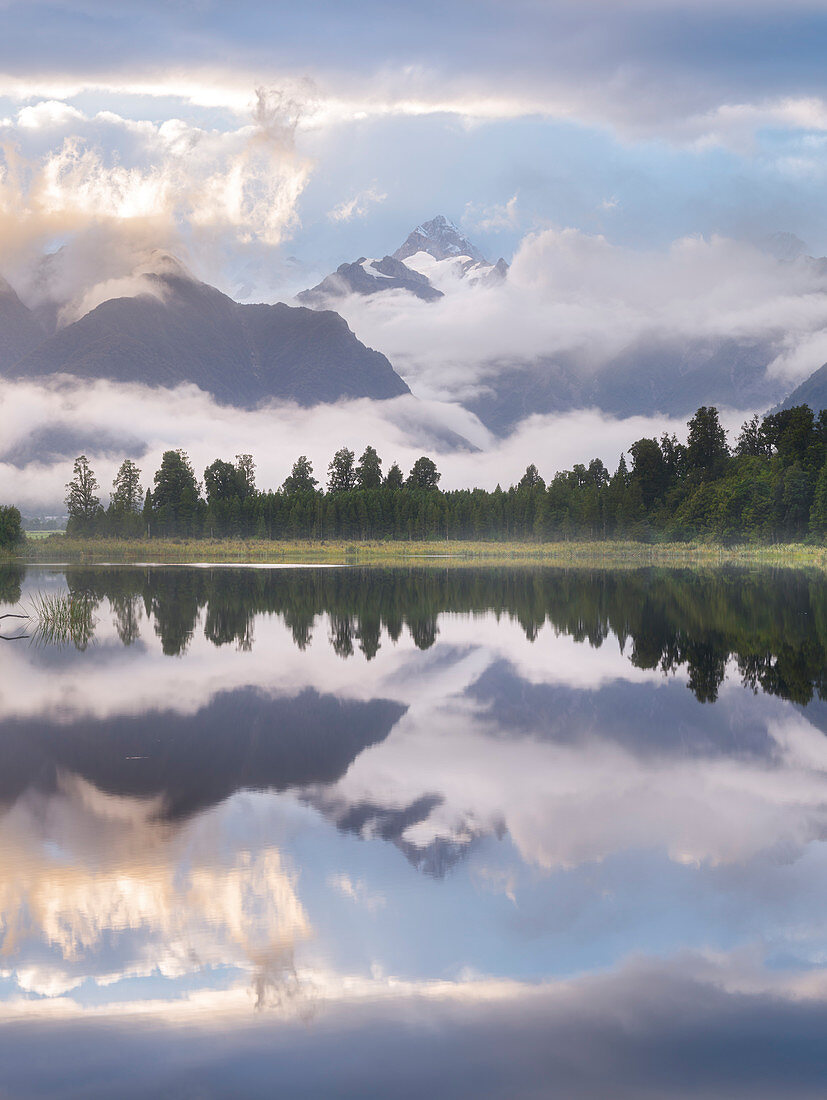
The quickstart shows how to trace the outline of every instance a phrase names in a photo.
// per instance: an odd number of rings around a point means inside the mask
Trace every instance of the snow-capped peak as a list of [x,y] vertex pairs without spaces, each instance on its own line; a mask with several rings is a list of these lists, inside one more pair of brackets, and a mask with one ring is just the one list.
[[432,219],[417,226],[410,234],[402,246],[393,253],[394,259],[403,260],[424,251],[438,260],[458,258],[462,256],[469,257],[476,263],[489,263],[479,251],[462,233],[454,223],[442,215],[438,215]]

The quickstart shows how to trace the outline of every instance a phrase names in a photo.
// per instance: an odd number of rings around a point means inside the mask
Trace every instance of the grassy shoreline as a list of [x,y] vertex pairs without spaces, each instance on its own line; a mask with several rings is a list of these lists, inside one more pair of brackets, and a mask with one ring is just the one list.
[[682,567],[697,565],[711,566],[725,564],[760,565],[827,570],[827,546],[796,544],[722,546],[704,543],[672,543],[650,544],[626,541],[548,543],[463,541],[297,541],[180,539],[126,540],[114,539],[74,539],[61,535],[28,540],[13,560],[35,563],[133,563],[298,564],[315,562],[329,564],[483,564],[538,564],[604,567],[656,565]]

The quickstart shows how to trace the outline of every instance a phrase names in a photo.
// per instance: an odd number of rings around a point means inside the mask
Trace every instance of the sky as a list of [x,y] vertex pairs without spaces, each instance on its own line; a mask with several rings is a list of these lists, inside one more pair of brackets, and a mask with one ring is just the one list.
[[[448,424],[483,451],[475,481],[490,487],[536,460],[545,474],[598,453],[611,467],[642,427],[596,415],[526,420],[504,443],[493,438],[459,406],[488,385],[492,361],[572,354],[598,366],[629,345],[654,337],[764,340],[779,399],[827,360],[827,301],[821,269],[777,263],[766,251],[772,234],[792,234],[812,257],[826,255],[827,0],[449,0],[412,3],[162,0],[0,0],[0,269],[29,305],[44,293],[35,259],[64,245],[64,320],[103,299],[152,247],[171,249],[201,278],[244,301],[287,301],[347,260],[393,252],[417,223],[441,213],[454,220],[492,261],[501,255],[512,263],[511,279],[496,299],[461,288],[433,307],[387,294],[341,305],[359,339],[387,354],[421,402],[436,402],[430,424]],[[405,461],[430,441],[427,431],[400,437],[398,411],[389,407],[358,433],[351,410],[307,421],[292,408],[275,415],[305,434],[326,465],[331,437],[355,448],[376,441]],[[149,466],[165,447],[184,445],[206,461],[216,456],[212,424],[238,451],[258,425],[237,416],[237,429],[221,433],[228,417],[206,399],[187,427],[162,435],[155,429],[166,417],[149,393],[139,434]],[[43,428],[44,408],[60,423],[73,414],[59,394],[0,385],[0,423],[16,437]],[[46,466],[21,474],[0,460],[0,493],[37,508],[55,505],[65,478]],[[129,409],[135,393],[120,391],[116,410],[95,386],[68,402],[100,422]],[[296,455],[274,445],[258,454],[270,486],[280,483]],[[466,458],[447,456],[445,486],[468,484]],[[661,416],[643,426],[649,435],[675,427]],[[733,430],[752,408],[727,413]],[[539,438],[555,441],[539,453],[527,444]],[[107,480],[115,456],[100,454]],[[425,403],[407,425],[429,418]],[[592,453],[580,453],[587,432]]]
[[42,243],[95,221],[172,223],[192,245],[195,264],[239,285],[242,254],[250,266],[252,290],[300,289],[295,267],[324,273],[340,261],[392,250],[417,222],[441,212],[461,223],[492,257],[512,256],[525,234],[552,226],[604,234],[617,245],[651,249],[692,233],[754,239],[781,230],[798,234],[816,255],[827,251],[827,226],[822,201],[827,104],[823,58],[827,27],[827,4],[821,2],[596,0],[485,0],[387,4],[358,0],[348,3],[93,2],[0,2],[0,197],[7,219],[18,213],[15,235]]

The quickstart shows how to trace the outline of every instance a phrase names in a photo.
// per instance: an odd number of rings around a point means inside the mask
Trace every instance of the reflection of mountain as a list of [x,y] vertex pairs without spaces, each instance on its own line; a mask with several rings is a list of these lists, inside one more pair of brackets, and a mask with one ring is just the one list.
[[194,715],[181,715],[168,711],[107,719],[47,722],[42,719],[14,719],[3,722],[0,743],[0,799],[11,802],[32,786],[53,790],[61,771],[80,776],[107,794],[163,799],[164,814],[170,818],[184,817],[223,800],[239,789],[283,789],[336,782],[362,750],[383,740],[407,708],[390,700],[349,701],[307,690],[292,698],[271,697],[252,688],[220,693]]
[[432,877],[441,878],[468,856],[474,843],[485,831],[464,828],[456,835],[434,837],[423,843],[416,843],[404,835],[408,830],[427,821],[433,810],[443,803],[442,795],[424,794],[403,807],[385,806],[376,802],[362,801],[354,804],[323,794],[310,796],[309,801],[334,822],[339,830],[366,839],[376,837],[394,844],[417,870]]
[[[757,715],[767,713],[749,694],[737,715],[724,708],[705,707],[676,680],[668,679],[658,683],[617,680],[602,684],[599,690],[585,690],[566,684],[533,683],[521,677],[506,660],[493,663],[469,689],[467,695],[482,707],[482,714],[498,736],[521,737],[526,735],[559,745],[583,746],[591,741],[608,741],[630,753],[649,759],[680,757],[772,759],[778,747]],[[815,704],[805,709],[808,720]]]
[[380,650],[383,634],[395,642],[405,627],[419,649],[428,649],[437,640],[439,615],[446,613],[504,612],[518,621],[531,639],[548,620],[559,631],[597,647],[612,633],[626,646],[632,665],[669,672],[685,666],[691,690],[702,702],[715,700],[729,658],[735,658],[746,685],[804,704],[816,694],[827,699],[827,590],[819,578],[803,572],[752,572],[735,568],[708,571],[651,569],[594,572],[586,569],[532,568],[370,569],[280,571],[175,569],[91,569],[72,566],[66,573],[70,590],[92,600],[109,597],[119,618],[119,633],[128,640],[133,601],[142,601],[167,654],[183,653],[195,631],[200,610],[206,607],[204,635],[216,644],[253,645],[253,618],[263,612],[281,614],[301,649],[307,644],[321,615],[328,615],[331,648],[341,657],[350,657],[357,648],[370,660]]

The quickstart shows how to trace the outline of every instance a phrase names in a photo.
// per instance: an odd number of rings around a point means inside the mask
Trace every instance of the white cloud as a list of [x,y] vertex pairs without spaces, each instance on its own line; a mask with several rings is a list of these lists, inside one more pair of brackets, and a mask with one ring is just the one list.
[[103,224],[122,228],[142,224],[152,244],[165,246],[185,228],[214,235],[224,233],[241,242],[256,239],[275,246],[298,225],[296,205],[313,168],[310,161],[296,152],[295,133],[305,102],[279,89],[261,89],[246,122],[234,128],[207,129],[173,117],[158,123],[124,118],[108,109],[90,117],[64,103],[48,100],[22,108],[15,124],[7,120],[0,138],[0,230],[5,246],[5,265],[21,248],[30,251],[58,235],[75,234]]
[[598,372],[604,363],[628,348],[647,341],[762,340],[784,352],[784,377],[794,384],[818,365],[818,347],[804,350],[827,325],[827,275],[806,257],[784,264],[752,245],[719,236],[681,238],[664,251],[640,250],[613,245],[607,238],[568,228],[543,230],[526,236],[516,253],[507,280],[491,287],[446,277],[444,298],[426,303],[402,292],[353,297],[336,303],[362,341],[383,351],[418,394],[459,401],[477,393],[507,365],[560,355],[575,355],[583,373]]
[[[0,427],[6,452],[25,445],[29,434],[39,428],[67,425],[81,437],[105,494],[123,457],[100,451],[99,440],[124,439],[124,449],[133,449],[136,440],[145,443],[146,452],[139,460],[147,484],[166,449],[184,447],[199,472],[216,457],[251,452],[258,465],[258,484],[265,488],[279,487],[299,453],[308,454],[322,480],[333,451],[343,444],[359,452],[368,444],[376,446],[387,466],[395,460],[407,470],[423,452],[434,456],[443,475],[443,488],[516,484],[529,462],[536,462],[545,476],[597,455],[614,470],[621,452],[642,435],[685,430],[683,422],[661,417],[616,419],[594,410],[529,418],[508,438],[496,441],[474,416],[459,406],[405,396],[381,403],[365,399],[307,409],[279,402],[252,412],[221,406],[194,386],[182,386],[172,391],[104,382],[76,384],[60,380],[46,383],[0,381]],[[51,507],[61,500],[70,473],[71,459],[54,463],[31,462],[22,468],[0,461],[0,499],[29,508]],[[445,441],[446,431],[459,434],[482,449],[478,452],[453,450]]]
[[467,225],[471,228],[483,232],[488,232],[515,228],[518,222],[518,213],[517,206],[518,196],[516,192],[506,203],[487,206],[482,206],[470,203],[466,204],[463,220],[463,224]]
[[385,201],[387,197],[386,193],[378,191],[375,186],[360,192],[349,200],[344,200],[328,212],[328,218],[334,222],[348,222],[355,218],[362,218],[366,216],[371,206]]

